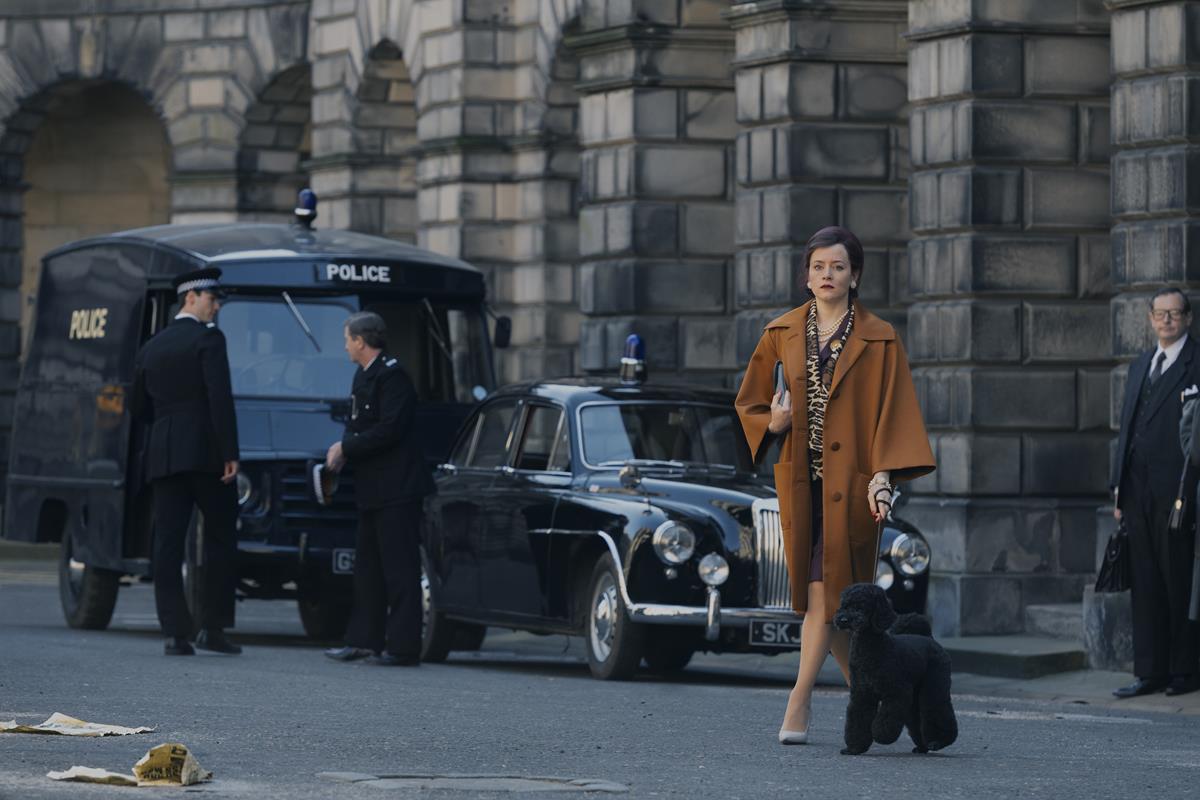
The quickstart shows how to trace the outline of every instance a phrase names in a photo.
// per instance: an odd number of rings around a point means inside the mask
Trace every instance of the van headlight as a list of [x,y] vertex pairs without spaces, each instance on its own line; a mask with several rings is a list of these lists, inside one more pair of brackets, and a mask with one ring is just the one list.
[[893,564],[903,575],[914,576],[924,573],[929,567],[930,559],[930,550],[926,541],[919,535],[901,533],[892,543],[890,553]]
[[695,549],[695,536],[691,529],[681,523],[668,521],[661,524],[655,531],[652,538],[652,543],[656,553],[663,562],[672,565],[682,564],[691,558]]
[[244,473],[239,471],[236,476],[236,481],[237,501],[239,508],[244,508],[251,504],[255,499],[256,493],[251,479]]

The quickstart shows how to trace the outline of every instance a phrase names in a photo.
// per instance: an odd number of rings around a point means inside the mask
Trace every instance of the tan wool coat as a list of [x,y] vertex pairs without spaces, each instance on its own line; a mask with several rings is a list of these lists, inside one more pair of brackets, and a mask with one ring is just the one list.
[[[824,539],[823,574],[826,621],[831,622],[843,589],[852,583],[873,581],[877,561],[876,526],[867,501],[867,483],[877,471],[890,471],[893,484],[932,472],[935,466],[904,349],[890,324],[870,313],[856,301],[854,327],[835,365],[826,413],[823,462]],[[810,302],[768,323],[750,361],[735,404],[752,454],[758,461],[767,442],[776,361],[782,361],[792,401],[792,423],[775,470],[793,608],[801,614],[806,610],[812,545],[811,508],[807,441],[805,324]]]

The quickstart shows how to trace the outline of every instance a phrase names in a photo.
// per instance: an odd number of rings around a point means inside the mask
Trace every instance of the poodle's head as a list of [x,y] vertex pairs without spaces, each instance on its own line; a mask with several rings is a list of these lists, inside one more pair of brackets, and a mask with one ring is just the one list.
[[838,629],[854,632],[862,630],[887,631],[895,621],[897,617],[884,590],[875,584],[861,583],[849,586],[842,592],[839,607],[833,618],[833,625]]

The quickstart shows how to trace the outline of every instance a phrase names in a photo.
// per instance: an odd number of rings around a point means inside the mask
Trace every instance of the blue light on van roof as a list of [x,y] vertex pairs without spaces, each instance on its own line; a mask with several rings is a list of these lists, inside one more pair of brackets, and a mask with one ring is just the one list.
[[296,213],[298,214],[302,212],[315,213],[317,207],[318,199],[314,191],[308,188],[304,188],[299,192]]

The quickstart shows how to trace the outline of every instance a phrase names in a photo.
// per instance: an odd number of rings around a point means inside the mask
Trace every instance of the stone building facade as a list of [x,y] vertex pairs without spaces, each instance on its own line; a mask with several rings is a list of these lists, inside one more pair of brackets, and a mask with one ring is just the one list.
[[652,373],[733,386],[767,319],[803,300],[796,274],[806,239],[817,227],[837,221],[859,232],[868,252],[863,298],[903,332],[940,469],[915,485],[906,513],[926,529],[938,554],[931,606],[941,633],[1019,632],[1026,604],[1077,600],[1095,566],[1097,526],[1124,366],[1149,341],[1142,311],[1147,292],[1164,281],[1190,288],[1200,275],[1196,162],[1200,2],[1173,0],[354,0],[3,0],[0,4],[0,420],[8,419],[41,254],[82,235],[155,223],[287,219],[297,188],[310,184],[322,198],[320,223],[408,240],[475,263],[487,272],[493,307],[514,317],[514,346],[500,357],[501,379],[612,370],[628,331],[646,337]]

